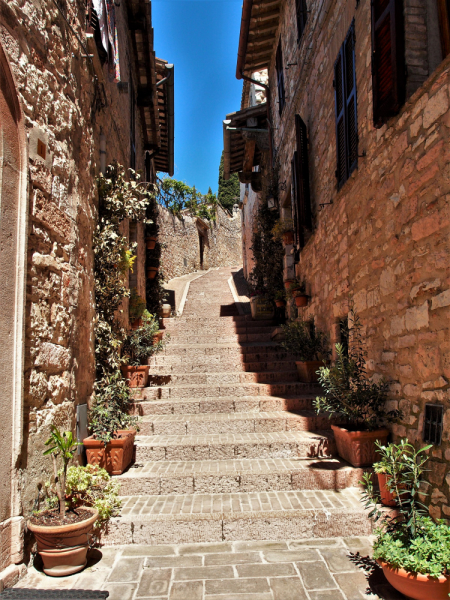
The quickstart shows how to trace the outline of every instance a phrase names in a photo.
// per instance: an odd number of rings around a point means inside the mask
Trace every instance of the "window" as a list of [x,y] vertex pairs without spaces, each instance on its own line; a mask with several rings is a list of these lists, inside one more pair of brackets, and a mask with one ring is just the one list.
[[425,404],[425,410],[424,427],[423,438],[424,442],[431,443],[435,445],[440,445],[442,440],[443,420],[443,406],[436,404]]
[[305,124],[300,115],[296,115],[295,120],[297,150],[292,161],[292,178],[294,191],[293,198],[292,207],[294,226],[295,244],[300,248],[304,247],[305,239],[305,231],[312,230],[312,223],[310,193],[309,178],[308,148],[307,129]]
[[307,9],[306,0],[296,0],[296,6],[297,28],[298,36],[297,41],[299,42],[301,38],[306,24],[307,18]]
[[442,53],[443,58],[450,54],[450,0],[437,0],[438,14],[438,18],[440,29],[440,33]]
[[281,42],[281,38],[280,40],[276,55],[276,64],[277,82],[279,105],[279,113],[281,116],[285,103],[285,98],[284,75],[283,60]]
[[339,52],[334,68],[335,108],[336,126],[337,162],[336,176],[339,190],[358,165],[358,140],[357,117],[356,79],[355,68],[355,33],[353,21],[345,40]]
[[374,126],[379,128],[391,117],[397,114],[405,101],[406,87],[405,46],[403,12],[403,0],[372,0],[372,77],[373,99],[373,114]]

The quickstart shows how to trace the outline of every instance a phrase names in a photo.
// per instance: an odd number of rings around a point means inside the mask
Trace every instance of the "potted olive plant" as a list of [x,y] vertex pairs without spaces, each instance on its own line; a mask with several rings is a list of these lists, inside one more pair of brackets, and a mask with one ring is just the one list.
[[416,600],[448,600],[450,593],[450,527],[443,521],[434,521],[429,515],[428,508],[421,503],[423,492],[421,484],[428,451],[432,446],[426,446],[417,451],[414,447],[403,439],[398,446],[391,445],[392,453],[398,459],[397,477],[388,477],[388,486],[396,499],[396,510],[389,512],[378,510],[379,497],[374,490],[371,474],[365,474],[362,482],[367,493],[362,498],[374,521],[379,523],[373,548],[373,556],[382,567],[384,575],[393,587],[407,597]]
[[[98,517],[98,509],[82,504],[66,511],[66,481],[69,462],[71,461],[78,445],[71,432],[60,433],[56,427],[52,425],[50,438],[44,444],[49,447],[43,454],[52,456],[54,476],[53,487],[57,500],[57,507],[47,509],[33,514],[27,524],[27,528],[34,533],[37,543],[38,551],[42,558],[44,565],[44,572],[51,576],[66,576],[77,572],[85,568],[89,536]],[[58,457],[62,464],[58,469]]]
[[373,464],[373,469],[377,476],[380,495],[382,504],[386,506],[397,506],[397,493],[400,485],[399,481],[401,477],[404,466],[404,454],[410,452],[413,447],[407,444],[402,440],[400,444],[394,444],[392,443],[385,446],[376,441],[377,452],[379,457],[376,463]]
[[309,383],[318,381],[318,369],[323,365],[330,355],[328,340],[326,335],[315,327],[313,318],[307,321],[294,321],[282,327],[285,338],[281,345],[290,353],[297,358],[296,363],[300,381]]
[[339,455],[355,467],[370,466],[377,458],[375,442],[386,443],[389,433],[384,424],[395,421],[401,414],[398,410],[386,411],[388,384],[383,380],[376,382],[368,378],[365,365],[366,357],[361,332],[361,324],[355,312],[351,311],[349,315],[349,345],[347,349],[343,344],[336,344],[337,359],[333,366],[322,366],[319,370],[319,381],[325,392],[324,396],[317,397],[314,402],[317,412],[323,411],[342,425],[332,425]]
[[137,418],[129,414],[131,407],[130,389],[126,382],[121,376],[120,372],[117,371],[110,375],[106,375],[95,384],[94,404],[90,412],[90,423],[89,427],[91,435],[83,440],[86,451],[88,463],[105,468],[111,475],[119,475],[126,469],[133,459],[134,442],[137,425]]

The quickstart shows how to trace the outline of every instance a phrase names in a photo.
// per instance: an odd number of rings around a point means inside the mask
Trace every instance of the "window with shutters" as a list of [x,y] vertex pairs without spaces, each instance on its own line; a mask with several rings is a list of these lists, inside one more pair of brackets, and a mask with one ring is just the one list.
[[295,119],[296,137],[296,143],[297,149],[292,160],[292,171],[293,193],[292,209],[294,225],[295,244],[300,248],[304,247],[305,241],[305,234],[312,229],[311,201],[310,196],[309,176],[308,147],[307,129],[305,124],[300,115],[296,115]]
[[371,8],[372,12],[372,77],[373,99],[373,114],[374,126],[379,128],[391,117],[397,114],[405,101],[406,87],[405,52],[403,8],[403,0],[372,0]]
[[339,52],[334,68],[335,107],[336,127],[337,166],[336,174],[338,189],[344,184],[358,165],[358,138],[357,115],[356,77],[355,68],[355,30],[353,21],[345,40]]
[[296,7],[297,29],[298,34],[297,41],[299,42],[301,38],[306,24],[307,18],[307,9],[306,0],[296,0]]
[[276,65],[277,83],[278,93],[279,111],[280,116],[285,105],[285,95],[284,76],[283,59],[281,43],[281,38],[280,40],[276,55]]

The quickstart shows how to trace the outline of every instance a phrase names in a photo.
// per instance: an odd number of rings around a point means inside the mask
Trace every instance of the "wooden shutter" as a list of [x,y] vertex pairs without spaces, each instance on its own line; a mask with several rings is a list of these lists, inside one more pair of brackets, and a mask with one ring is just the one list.
[[343,46],[343,53],[345,77],[345,93],[346,115],[347,153],[347,179],[358,165],[358,137],[357,114],[356,80],[355,57],[355,36],[354,23],[352,23]]
[[450,52],[450,0],[437,0],[438,12],[438,17],[440,29],[440,33],[442,53],[444,59]]
[[344,71],[343,48],[341,48],[334,66],[335,109],[336,133],[337,163],[337,168],[336,173],[338,188],[340,188],[347,179],[347,154],[346,131],[345,98]]
[[[309,176],[308,151],[307,129],[305,124],[300,115],[296,115],[295,119],[297,148],[296,157],[296,200],[298,220],[298,228],[301,232],[303,237],[304,230],[312,230],[312,224],[310,195]],[[302,244],[299,239],[300,247]]]
[[283,60],[281,42],[281,38],[277,49],[276,58],[277,85],[278,89],[279,109],[279,113],[281,116],[285,103],[285,98],[284,75]]
[[300,41],[306,24],[307,18],[307,9],[306,0],[296,0],[296,8],[297,26],[298,36],[297,41]]
[[294,243],[301,248],[304,246],[304,236],[303,229],[300,224],[300,218],[298,208],[298,204],[297,200],[298,196],[298,191],[299,183],[297,178],[298,176],[298,171],[297,167],[298,163],[298,154],[296,150],[291,162],[292,180],[292,189],[291,202],[292,214],[294,225]]
[[405,101],[406,87],[405,54],[403,8],[403,0],[372,0],[371,6],[372,16],[372,76],[373,98],[373,110],[374,126],[379,128],[391,117],[397,114]]

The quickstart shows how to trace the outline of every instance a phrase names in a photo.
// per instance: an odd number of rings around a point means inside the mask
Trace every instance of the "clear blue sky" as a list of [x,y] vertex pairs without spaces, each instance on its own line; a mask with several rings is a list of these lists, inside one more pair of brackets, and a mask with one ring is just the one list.
[[235,74],[242,5],[242,0],[152,0],[152,16],[155,38],[155,50],[157,56],[175,65],[175,178],[197,187],[202,193],[206,193],[210,185],[215,193],[218,187],[218,170],[223,144],[222,122],[226,114],[240,109],[242,82],[235,79]]

